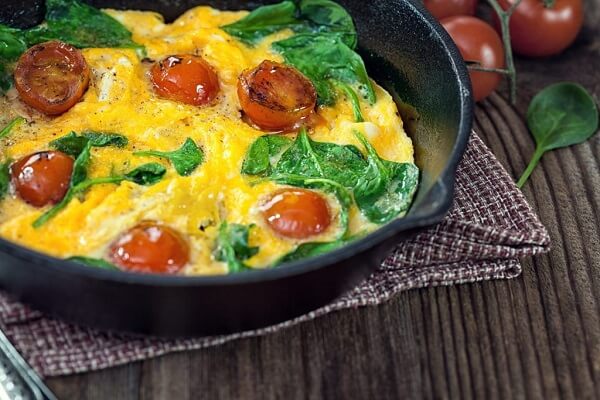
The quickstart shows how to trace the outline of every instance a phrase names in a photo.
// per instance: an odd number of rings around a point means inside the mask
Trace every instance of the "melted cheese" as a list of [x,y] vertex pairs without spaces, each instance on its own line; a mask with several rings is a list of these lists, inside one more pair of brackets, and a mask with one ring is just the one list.
[[[176,229],[188,238],[192,250],[191,261],[184,274],[223,274],[227,266],[214,260],[211,255],[220,221],[257,226],[251,230],[251,245],[260,246],[260,252],[248,262],[252,267],[263,268],[296,247],[299,243],[278,237],[265,226],[257,209],[262,200],[278,187],[273,182],[251,186],[240,173],[241,164],[250,145],[264,133],[242,122],[236,90],[238,77],[243,70],[254,67],[266,59],[282,62],[281,57],[270,50],[272,42],[289,36],[292,32],[284,31],[273,35],[254,48],[248,48],[218,28],[242,18],[247,12],[221,12],[208,7],[196,7],[171,24],[165,24],[159,15],[149,12],[107,10],[110,14],[132,31],[134,40],[146,46],[149,58],[158,59],[174,54],[201,54],[218,72],[221,90],[214,106],[199,108],[159,98],[153,92],[148,79],[148,65],[140,60],[132,49],[84,49],[83,54],[92,69],[91,85],[83,100],[65,114],[55,118],[44,117],[23,106],[16,98],[14,91],[0,101],[0,108],[7,111],[0,115],[1,124],[20,114],[31,122],[18,128],[0,144],[4,159],[17,159],[30,153],[47,149],[50,141],[73,131],[80,132],[89,130],[120,133],[130,138],[127,149],[93,148],[90,176],[96,177],[125,172],[145,162],[163,162],[169,170],[164,180],[149,188],[126,182],[119,185],[101,185],[92,187],[82,198],[75,199],[53,219],[36,230],[30,225],[45,209],[32,208],[12,194],[0,203],[0,236],[20,244],[59,257],[82,255],[104,258],[107,247],[119,234],[143,220],[158,220]],[[413,162],[413,147],[402,126],[395,103],[387,92],[376,85],[378,101],[372,106],[362,104],[366,123],[355,124],[350,104],[342,100],[334,107],[319,110],[326,123],[313,133],[314,140],[359,145],[351,130],[357,129],[365,133],[382,157],[399,162]],[[178,148],[189,136],[205,151],[205,161],[190,177],[181,177],[162,159],[131,156],[132,151],[149,149],[169,151]],[[351,231],[358,232],[376,229],[355,208],[351,212]],[[336,238],[339,224],[315,239],[325,241]],[[334,198],[328,198],[335,215],[340,208]]]

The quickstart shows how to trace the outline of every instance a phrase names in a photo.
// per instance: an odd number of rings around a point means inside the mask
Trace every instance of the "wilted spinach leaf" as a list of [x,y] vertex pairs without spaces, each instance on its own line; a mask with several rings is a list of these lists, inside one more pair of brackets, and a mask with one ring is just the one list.
[[397,217],[404,216],[410,206],[419,183],[419,169],[412,163],[397,163],[381,159],[373,147],[361,133],[355,132],[357,137],[366,149],[369,166],[360,177],[354,189],[354,198],[361,211],[371,222],[383,224]]
[[112,146],[121,148],[126,146],[128,143],[128,138],[120,134],[95,132],[91,131],[84,132],[80,135],[73,131],[68,134],[50,142],[50,146],[64,153],[77,158],[81,153],[86,145],[89,143],[91,147],[101,147]]
[[244,264],[244,261],[252,257],[258,253],[259,247],[250,247],[249,242],[249,233],[253,225],[249,226],[238,224],[230,224],[223,222],[219,228],[216,244],[213,254],[215,260],[227,263],[228,267],[229,273],[239,273],[250,268]]
[[342,91],[343,91],[346,96],[351,104],[353,110],[354,118],[355,122],[360,123],[364,122],[364,118],[361,110],[360,101],[354,89],[347,84],[342,82],[335,82],[335,86],[336,86]]
[[[275,165],[268,153],[255,151],[251,146],[245,162],[260,166],[258,175],[277,182],[294,186],[308,187],[306,181],[311,183],[325,181],[330,182],[329,188],[340,185],[344,190],[354,193],[354,201],[364,215],[373,223],[384,223],[396,217],[404,215],[410,206],[419,181],[419,169],[412,163],[397,163],[381,159],[373,147],[361,133],[355,132],[358,138],[366,149],[367,158],[354,146],[312,141],[305,130],[301,130],[296,139],[283,153]],[[340,200],[339,190],[334,192]],[[245,171],[241,171],[246,174],[254,175]]]
[[129,48],[143,50],[143,46],[133,42],[131,33],[121,23],[102,11],[77,0],[46,0],[46,6],[47,10],[44,24],[26,31],[24,35],[29,46],[50,40],[60,40],[79,48],[101,48],[106,47]]
[[291,29],[298,33],[320,33],[324,32],[339,33],[346,44],[352,48],[356,47],[356,30],[351,17],[343,7],[331,0],[300,0],[295,2],[289,1],[284,1],[278,4],[262,6],[254,10],[244,18],[234,23],[220,27],[231,35],[250,45],[254,45],[266,36],[284,29]]
[[362,95],[370,104],[374,104],[376,100],[376,95],[362,59],[358,54],[344,43],[340,34],[299,34],[284,40],[273,43],[273,49],[280,53],[288,64],[293,65],[311,80],[315,86],[320,104],[331,105],[335,103],[336,95],[332,87],[332,80],[344,82],[350,84],[357,84]]
[[2,199],[6,194],[8,190],[10,183],[10,166],[11,162],[12,161],[8,160],[1,164],[0,165],[0,199]]
[[16,117],[11,121],[1,130],[0,131],[0,138],[3,138],[10,134],[11,131],[16,127],[27,121],[22,117]]
[[112,176],[88,179],[88,168],[90,161],[92,147],[99,147],[112,146],[121,147],[127,145],[127,138],[118,134],[110,134],[94,132],[87,132],[80,136],[73,132],[69,134],[51,142],[51,146],[76,158],[74,162],[69,189],[62,200],[44,213],[33,222],[32,226],[37,229],[54,217],[67,206],[74,196],[82,194],[93,185],[110,183],[117,184],[125,180],[131,181],[140,185],[151,185],[160,181],[167,171],[162,165],[154,163],[145,164],[121,176]]
[[191,138],[188,138],[180,149],[170,152],[152,151],[143,151],[132,153],[137,156],[153,156],[167,158],[175,168],[179,175],[184,176],[188,176],[203,162],[204,156],[202,151]]
[[278,260],[275,265],[280,265],[284,263],[305,259],[318,256],[329,252],[344,246],[354,240],[354,238],[350,238],[348,239],[341,239],[330,242],[314,242],[301,244],[293,251],[287,254]]
[[12,76],[9,71],[9,64],[15,62],[22,53],[26,51],[27,45],[22,36],[22,31],[0,24],[0,94],[9,89],[12,84]]
[[113,264],[102,259],[93,258],[80,256],[68,257],[67,260],[93,267],[102,269],[111,270],[119,270],[119,268]]
[[269,175],[272,171],[271,164],[272,164],[274,157],[281,155],[282,151],[292,143],[292,140],[286,137],[278,135],[266,135],[257,139],[251,146],[243,163],[241,173],[249,175]]
[[536,141],[536,150],[530,163],[517,184],[519,188],[523,186],[545,153],[552,150],[582,143],[597,133],[599,120],[597,104],[590,94],[581,86],[574,83],[564,82],[549,86],[536,95],[530,104],[527,115],[528,126]]

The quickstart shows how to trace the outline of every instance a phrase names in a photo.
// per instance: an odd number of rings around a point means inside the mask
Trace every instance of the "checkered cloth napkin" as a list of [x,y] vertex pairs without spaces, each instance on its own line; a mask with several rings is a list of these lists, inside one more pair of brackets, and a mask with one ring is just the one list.
[[13,300],[8,296],[0,294],[0,318],[7,335],[32,366],[44,376],[55,376],[82,372],[104,368],[161,355],[166,353],[215,346],[241,338],[268,334],[323,315],[335,311],[353,307],[381,304],[403,290],[422,287],[517,277],[521,271],[519,257],[535,255],[548,250],[549,236],[510,177],[477,135],[473,134],[457,174],[456,193],[453,208],[441,223],[400,244],[368,280],[333,303],[294,320],[259,330],[223,336],[176,340],[129,336],[104,332],[51,319]]

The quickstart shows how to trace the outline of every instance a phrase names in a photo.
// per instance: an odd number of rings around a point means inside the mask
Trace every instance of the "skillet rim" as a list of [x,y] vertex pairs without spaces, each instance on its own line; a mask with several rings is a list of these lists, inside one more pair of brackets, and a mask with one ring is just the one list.
[[96,280],[146,286],[165,287],[224,286],[233,286],[273,281],[305,274],[317,270],[326,268],[334,263],[347,260],[374,247],[392,237],[408,231],[429,226],[441,221],[451,207],[454,196],[454,182],[458,165],[465,151],[471,132],[474,109],[470,78],[465,64],[456,46],[444,28],[427,12],[422,4],[413,0],[399,0],[405,2],[416,16],[427,23],[428,27],[442,43],[445,52],[451,62],[452,69],[456,76],[460,95],[460,118],[457,138],[452,150],[450,159],[444,169],[435,181],[428,193],[438,189],[443,191],[443,198],[428,212],[421,216],[408,216],[394,220],[355,242],[319,256],[289,263],[277,268],[257,270],[230,275],[208,276],[180,276],[136,273],[118,270],[109,270],[97,268],[87,268],[79,263],[58,258],[30,249],[0,237],[0,254],[4,253],[29,263],[44,264],[45,268],[53,269],[58,273],[75,275]]

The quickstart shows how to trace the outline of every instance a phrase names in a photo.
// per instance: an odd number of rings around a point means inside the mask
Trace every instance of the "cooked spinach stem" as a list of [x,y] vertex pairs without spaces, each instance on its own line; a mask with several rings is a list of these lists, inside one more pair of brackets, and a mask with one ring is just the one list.
[[362,114],[360,103],[360,101],[357,94],[352,87],[345,83],[340,81],[335,81],[335,85],[341,90],[342,90],[348,99],[352,106],[355,122],[360,123],[365,121]]
[[15,118],[11,121],[1,130],[0,131],[0,138],[3,138],[7,136],[11,133],[11,131],[25,122],[26,122],[25,118],[19,116]]
[[180,176],[188,176],[203,162],[204,156],[202,151],[191,138],[187,138],[183,145],[179,149],[168,152],[152,150],[134,152],[133,155],[138,156],[148,156],[159,157],[168,159]]

